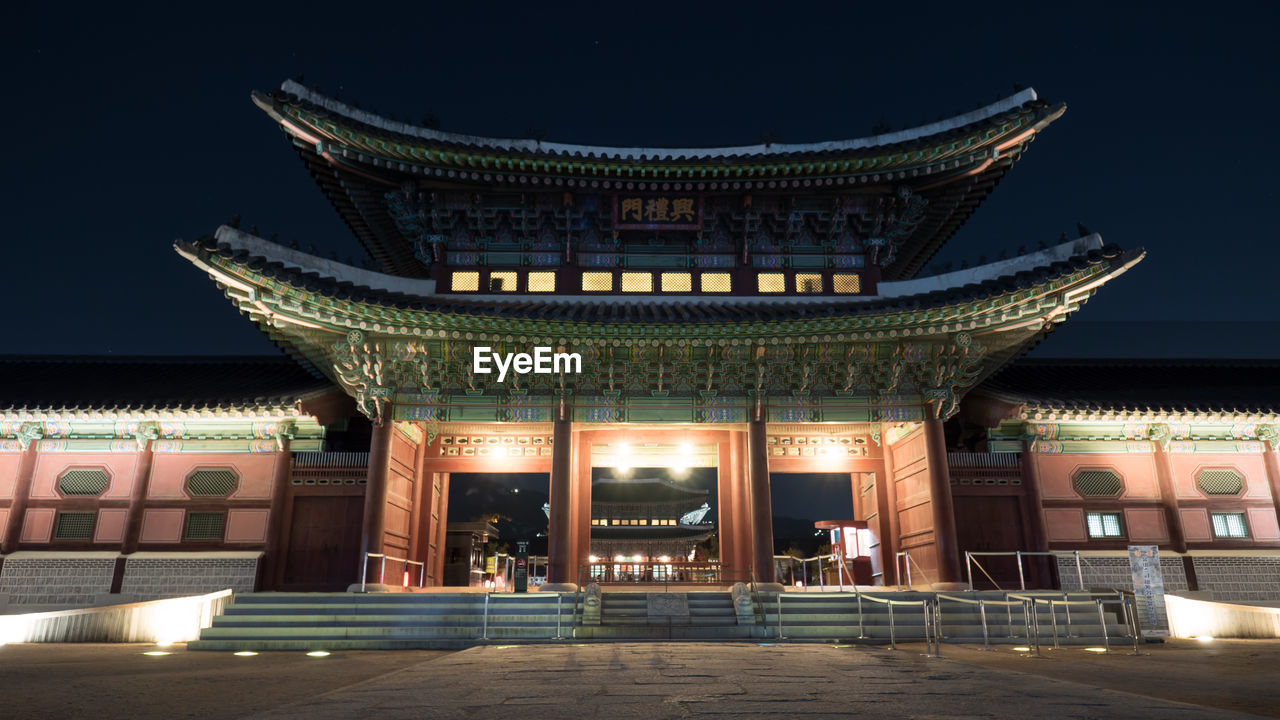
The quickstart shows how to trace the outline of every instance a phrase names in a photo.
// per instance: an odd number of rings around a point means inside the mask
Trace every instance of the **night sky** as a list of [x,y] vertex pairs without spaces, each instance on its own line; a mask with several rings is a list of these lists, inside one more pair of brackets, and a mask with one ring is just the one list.
[[1117,4],[1054,10],[1031,3],[1006,11],[953,2],[934,7],[888,3],[728,5],[630,3],[570,5],[423,2],[399,7],[254,6],[246,13],[208,4],[131,9],[127,4],[101,4],[77,11],[55,3],[22,3],[6,37],[4,290],[11,318],[0,352],[218,354],[275,352],[204,276],[170,249],[174,238],[203,236],[238,213],[245,227],[359,261],[363,253],[274,124],[248,100],[251,89],[269,89],[298,74],[319,90],[412,122],[434,113],[445,130],[601,144],[700,145],[756,143],[765,133],[789,143],[864,136],[881,120],[898,130],[966,111],[1012,93],[1016,82],[1068,106],[936,260],[960,263],[1075,234],[1077,220],[1123,247],[1145,246],[1150,255],[1035,351],[1037,355],[1280,357],[1275,278],[1280,258],[1275,227],[1277,141],[1273,3],[1198,5],[1194,13],[1166,3],[1128,11]]

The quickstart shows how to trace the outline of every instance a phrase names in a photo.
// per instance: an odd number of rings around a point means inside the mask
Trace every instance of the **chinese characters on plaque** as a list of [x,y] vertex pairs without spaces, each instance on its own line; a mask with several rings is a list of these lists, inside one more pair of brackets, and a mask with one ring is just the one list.
[[619,230],[636,229],[646,229],[695,230],[700,229],[702,217],[701,198],[695,195],[621,195],[614,198],[614,228]]

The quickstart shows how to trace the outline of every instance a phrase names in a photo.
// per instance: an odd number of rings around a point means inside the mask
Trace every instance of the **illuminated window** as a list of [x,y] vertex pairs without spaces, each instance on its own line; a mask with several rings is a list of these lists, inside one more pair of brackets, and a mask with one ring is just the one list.
[[833,290],[837,293],[842,293],[855,294],[861,292],[860,276],[856,274],[835,274],[832,278]]
[[691,273],[680,273],[668,272],[661,275],[661,288],[662,292],[692,292]]
[[645,272],[623,272],[621,276],[621,290],[624,292],[639,292],[646,293],[653,292],[653,278],[651,273]]
[[599,519],[592,519],[592,525],[601,525],[601,520]]
[[609,272],[584,272],[582,275],[582,290],[589,292],[605,292],[612,291],[613,287],[613,274]]
[[1212,513],[1211,517],[1215,538],[1248,538],[1249,534],[1244,513]]
[[64,496],[98,496],[107,489],[110,480],[104,471],[95,469],[73,469],[67,471],[58,479],[57,486],[59,492]]
[[1237,472],[1230,469],[1217,468],[1203,470],[1196,475],[1197,484],[1200,490],[1207,495],[1230,496],[1239,495],[1243,490],[1243,477]]
[[757,276],[758,284],[758,292],[767,293],[783,292],[785,289],[785,277],[783,273],[761,273]]
[[53,539],[91,539],[96,512],[65,512],[58,513],[53,534]]
[[536,271],[528,273],[528,292],[551,292],[555,291],[556,281],[555,273],[551,271]]
[[479,272],[475,271],[454,271],[451,277],[451,290],[455,292],[474,292],[479,290]]
[[226,514],[221,512],[187,512],[183,538],[189,540],[221,540],[223,537]]
[[816,273],[800,273],[795,276],[795,283],[796,291],[800,293],[821,293],[823,289],[822,276]]
[[732,287],[731,278],[730,273],[714,272],[701,273],[700,280],[701,292],[730,292]]
[[1123,537],[1120,513],[1098,512],[1088,512],[1087,517],[1088,534],[1090,538],[1118,538]]
[[514,292],[517,288],[517,273],[513,271],[495,271],[489,273],[489,292]]
[[640,525],[648,525],[648,520],[646,519],[642,519],[638,521]]

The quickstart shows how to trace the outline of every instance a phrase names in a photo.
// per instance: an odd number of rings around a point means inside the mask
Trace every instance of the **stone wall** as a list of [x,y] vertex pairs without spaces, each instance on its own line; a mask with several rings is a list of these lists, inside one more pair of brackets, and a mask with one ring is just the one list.
[[1272,556],[1192,556],[1200,591],[1208,591],[1208,597],[1215,601],[1230,602],[1280,601],[1280,553]]
[[147,600],[203,594],[226,589],[239,593],[252,592],[255,588],[261,552],[217,552],[183,553],[141,552],[127,556],[120,594],[110,594],[116,560],[122,556],[113,552],[81,552],[23,551],[4,557],[0,570],[0,606],[25,607],[33,611],[49,609],[126,603]]
[[132,600],[151,599],[195,595],[226,589],[239,593],[254,591],[260,557],[258,553],[212,553],[137,553],[128,557],[120,595]]
[[5,557],[0,572],[0,604],[7,603],[12,606],[73,606],[93,605],[109,593],[113,576],[116,554],[104,552],[66,553],[42,552],[18,552]]
[[[1133,590],[1133,583],[1128,556],[1091,556],[1081,553],[1081,573],[1084,578],[1084,588],[1080,587],[1074,557],[1062,555],[1057,557],[1061,589],[1073,591],[1081,590],[1110,589]],[[1181,556],[1161,553],[1160,559],[1165,591],[1172,592],[1180,590],[1185,591],[1188,587]]]

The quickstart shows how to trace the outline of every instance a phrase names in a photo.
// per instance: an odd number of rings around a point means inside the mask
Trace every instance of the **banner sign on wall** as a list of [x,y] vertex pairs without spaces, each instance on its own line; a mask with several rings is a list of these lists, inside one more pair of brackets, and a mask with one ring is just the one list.
[[1170,636],[1168,618],[1165,603],[1163,577],[1158,552],[1158,546],[1129,546],[1128,550],[1138,616],[1144,634],[1151,636]]

